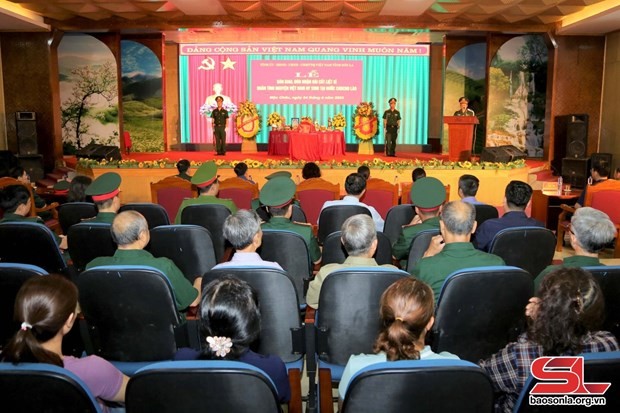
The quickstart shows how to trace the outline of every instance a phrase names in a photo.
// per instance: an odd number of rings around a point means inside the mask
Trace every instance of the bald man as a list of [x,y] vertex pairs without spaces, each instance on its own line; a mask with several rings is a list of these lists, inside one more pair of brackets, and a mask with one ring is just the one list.
[[200,301],[199,289],[200,276],[193,283],[199,287],[194,288],[175,264],[168,258],[156,258],[144,249],[151,239],[146,219],[139,213],[135,211],[126,211],[118,214],[113,220],[111,229],[112,237],[118,248],[113,257],[99,257],[90,262],[86,268],[88,269],[99,266],[114,265],[136,265],[149,266],[159,270],[167,277],[174,291],[177,310],[183,313],[189,306],[197,306]]

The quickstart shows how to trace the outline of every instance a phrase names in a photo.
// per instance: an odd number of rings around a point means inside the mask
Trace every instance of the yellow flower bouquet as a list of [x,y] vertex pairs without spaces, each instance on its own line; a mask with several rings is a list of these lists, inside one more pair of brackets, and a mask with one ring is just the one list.
[[278,113],[277,112],[273,112],[269,114],[267,121],[268,125],[274,127],[272,126],[277,126],[281,124],[283,120],[282,116]]
[[339,113],[333,117],[332,121],[332,125],[333,127],[338,129],[342,129],[346,127],[346,119],[342,113]]

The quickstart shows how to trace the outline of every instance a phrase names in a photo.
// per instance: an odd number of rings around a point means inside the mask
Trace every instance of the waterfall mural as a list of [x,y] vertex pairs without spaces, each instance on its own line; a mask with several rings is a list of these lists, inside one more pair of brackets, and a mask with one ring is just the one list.
[[547,48],[541,35],[528,35],[514,38],[504,44],[498,51],[492,60],[489,72],[488,114],[486,146],[513,145],[527,152],[528,157],[543,157],[543,141],[547,77]]

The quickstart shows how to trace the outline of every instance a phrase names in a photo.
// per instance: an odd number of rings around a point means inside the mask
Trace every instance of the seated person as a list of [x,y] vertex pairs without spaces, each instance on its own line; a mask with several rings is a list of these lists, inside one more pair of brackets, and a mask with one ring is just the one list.
[[479,180],[476,176],[468,174],[460,176],[458,183],[458,194],[460,199],[464,202],[470,203],[474,205],[484,204],[476,199],[476,195],[478,191],[479,187]]
[[387,361],[440,359],[444,358],[459,359],[459,357],[448,352],[434,353],[429,346],[425,344],[426,334],[433,326],[435,308],[432,290],[426,283],[414,278],[404,278],[397,281],[387,288],[381,297],[380,306],[381,329],[374,343],[372,355],[363,354],[353,355],[349,358],[338,386],[340,403],[344,400],[347,389],[355,373],[370,365]]
[[302,169],[302,177],[304,181],[299,182],[299,177],[297,176],[298,185],[298,189],[303,189],[306,181],[309,181],[313,179],[321,179],[321,172],[320,168],[316,163],[312,162],[307,162]]
[[[359,173],[353,173],[348,175],[344,185],[347,195],[341,200],[326,201],[322,207],[321,212],[327,207],[341,205],[359,205],[367,208],[370,212],[376,226],[377,231],[383,231],[384,224],[384,220],[375,208],[360,201],[366,190],[366,181]],[[320,220],[320,214],[319,216],[319,222]]]
[[176,176],[180,178],[191,182],[191,180],[192,176],[188,174],[188,172],[190,168],[190,163],[187,159],[182,159],[177,162],[176,167],[179,173]]
[[175,220],[175,224],[181,224],[182,211],[186,207],[191,205],[214,204],[225,205],[233,214],[238,210],[233,201],[229,199],[221,199],[217,197],[219,190],[219,182],[217,172],[217,166],[213,161],[209,161],[202,164],[191,179],[191,183],[195,185],[198,189],[198,198],[188,198],[184,199],[178,210]]
[[[324,265],[315,276],[309,284],[306,296],[306,303],[313,308],[318,309],[320,292],[322,284],[327,276],[335,270],[359,267],[374,267],[379,266],[373,256],[377,248],[378,242],[374,222],[371,217],[364,214],[358,214],[347,219],[343,224],[341,230],[341,241],[348,255],[343,264],[336,263]],[[393,265],[381,265],[384,267],[396,269]]]
[[443,207],[440,220],[440,235],[433,237],[429,246],[423,257],[410,272],[421,280],[429,284],[435,295],[437,301],[446,277],[457,270],[474,267],[491,266],[505,266],[503,259],[495,255],[476,250],[470,240],[472,233],[476,230],[475,209],[473,205],[460,201],[453,201],[448,203]]
[[475,239],[477,248],[484,251],[488,251],[491,243],[495,235],[500,231],[507,228],[526,226],[544,227],[543,223],[533,218],[528,217],[524,212],[531,201],[532,193],[532,187],[526,183],[521,181],[513,180],[507,185],[503,202],[505,214],[499,218],[489,219],[483,222],[477,230]]
[[358,167],[357,172],[359,174],[367,181],[370,177],[370,168],[366,165],[360,165],[362,166]]
[[91,196],[98,210],[96,217],[88,220],[89,223],[106,223],[111,224],[119,210],[121,205],[120,198],[120,189],[121,179],[120,175],[114,172],[107,172],[95,179],[88,187],[85,192],[87,196]]
[[575,256],[568,256],[564,258],[561,265],[551,265],[546,268],[536,277],[535,282],[536,289],[538,289],[544,277],[549,273],[562,267],[577,267],[596,266],[605,265],[600,262],[598,253],[614,240],[617,231],[613,223],[605,213],[590,207],[583,207],[576,210],[571,219],[570,242],[575,252]]
[[62,344],[64,336],[68,334],[77,318],[78,298],[78,291],[76,286],[66,278],[58,275],[34,276],[24,283],[16,296],[14,318],[21,323],[21,327],[2,350],[2,361],[16,363],[46,363],[65,368],[81,379],[101,405],[102,409],[106,411],[103,401],[125,402],[125,391],[129,378],[123,374],[109,362],[95,355],[79,358],[62,354]]
[[92,199],[86,195],[86,190],[92,183],[92,178],[82,175],[77,175],[70,181],[69,188],[67,195],[67,202],[92,202]]
[[421,232],[427,230],[439,230],[439,217],[442,206],[446,199],[446,194],[445,187],[438,179],[431,177],[421,178],[412,187],[410,193],[410,197],[415,207],[416,214],[409,225],[403,226],[402,230],[397,241],[393,246],[392,250],[393,256],[397,259],[401,260],[401,267],[405,268],[413,239]]
[[[603,187],[607,187],[612,190],[620,189],[620,185],[614,180],[609,179],[610,177],[610,165],[605,159],[599,159],[593,162],[590,172],[592,180],[591,186],[596,186],[600,185]],[[586,186],[580,195],[575,205],[576,208],[583,207],[585,203],[586,193],[588,189],[588,186]]]
[[223,232],[224,237],[236,250],[230,261],[218,264],[212,268],[213,270],[230,267],[256,266],[274,268],[282,270],[281,266],[275,262],[264,261],[256,251],[261,246],[262,240],[262,234],[260,218],[255,211],[247,210],[240,210],[235,213],[227,217],[224,223]]
[[[29,222],[34,222],[46,226],[40,217],[33,217],[29,216],[31,209],[31,199],[29,190],[21,185],[10,185],[0,191],[0,208],[5,212],[0,222],[18,222],[22,221]],[[56,233],[52,232],[57,244],[62,251],[68,248],[66,236],[63,235],[59,236]]]
[[248,167],[248,166],[245,162],[240,162],[235,165],[234,170],[235,173],[237,177],[246,181],[252,184],[256,184],[255,183],[250,176],[247,175]]
[[117,265],[137,265],[154,267],[163,273],[169,280],[175,296],[177,310],[182,314],[190,307],[197,306],[200,301],[199,290],[201,277],[197,278],[194,283],[197,288],[193,287],[173,261],[164,257],[156,258],[149,252],[144,250],[150,240],[150,234],[146,219],[138,212],[130,210],[119,213],[114,219],[111,226],[112,237],[118,248],[113,257],[98,257],[87,264],[86,269],[102,266]]
[[292,179],[285,177],[277,177],[270,180],[265,184],[260,192],[260,203],[266,206],[268,212],[271,216],[269,220],[261,225],[262,229],[291,231],[300,235],[306,243],[311,260],[315,265],[321,262],[321,251],[319,247],[318,242],[312,231],[312,226],[309,224],[291,222],[292,212],[296,186]]
[[219,360],[234,360],[250,364],[264,371],[275,385],[281,403],[287,403],[290,399],[290,387],[286,368],[284,363],[278,356],[257,354],[250,349],[250,345],[258,339],[260,334],[260,312],[256,294],[249,284],[232,276],[228,276],[211,281],[204,288],[200,311],[201,335],[207,345],[202,353],[190,348],[182,348],[176,353],[175,360],[192,360],[196,359]]
[[426,177],[426,173],[424,169],[420,167],[416,167],[412,172],[412,182],[414,183],[418,180]]
[[620,180],[620,167],[619,167],[617,168],[616,168],[614,176],[615,181],[616,180]]
[[614,335],[606,331],[598,331],[604,319],[604,297],[599,285],[591,274],[579,268],[563,267],[550,273],[543,279],[538,296],[532,298],[526,308],[526,313],[531,319],[526,333],[522,334],[516,342],[510,343],[503,349],[488,359],[479,361],[480,365],[490,377],[496,394],[495,405],[495,412],[511,412],[530,373],[531,364],[536,358],[544,356],[574,356],[582,353],[616,351],[620,348]]
[[[27,171],[21,166],[17,166],[10,170],[10,176],[19,181],[29,186],[32,186],[31,178]],[[39,196],[33,188],[33,193],[35,208],[44,208],[47,204],[45,200]],[[52,213],[45,211],[37,214],[44,220],[48,220],[52,218]]]

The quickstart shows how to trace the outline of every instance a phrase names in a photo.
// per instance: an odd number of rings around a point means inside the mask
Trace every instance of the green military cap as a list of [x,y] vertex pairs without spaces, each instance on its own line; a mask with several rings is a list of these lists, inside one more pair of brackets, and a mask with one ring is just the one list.
[[291,178],[292,176],[291,172],[287,171],[277,171],[265,177],[266,180],[270,180],[274,178],[280,177]]
[[70,186],[69,182],[65,180],[61,180],[61,181],[56,182],[53,187],[54,191],[60,194],[69,192],[68,191]]
[[288,177],[280,176],[269,180],[263,187],[260,192],[259,199],[262,204],[272,207],[282,207],[288,204],[293,200],[296,190],[296,185],[293,180]]
[[425,178],[417,179],[411,189],[410,196],[414,205],[423,210],[425,209],[430,210],[435,209],[445,202],[446,198],[446,192],[445,187],[442,182],[435,178],[431,177],[423,177]]
[[217,166],[214,161],[209,161],[201,164],[194,175],[192,176],[191,183],[199,187],[205,187],[213,183],[217,178]]
[[95,202],[100,202],[112,198],[117,195],[120,191],[121,178],[119,174],[114,172],[108,172],[103,174],[94,180],[91,185],[89,185],[85,192],[86,195],[90,195]]

